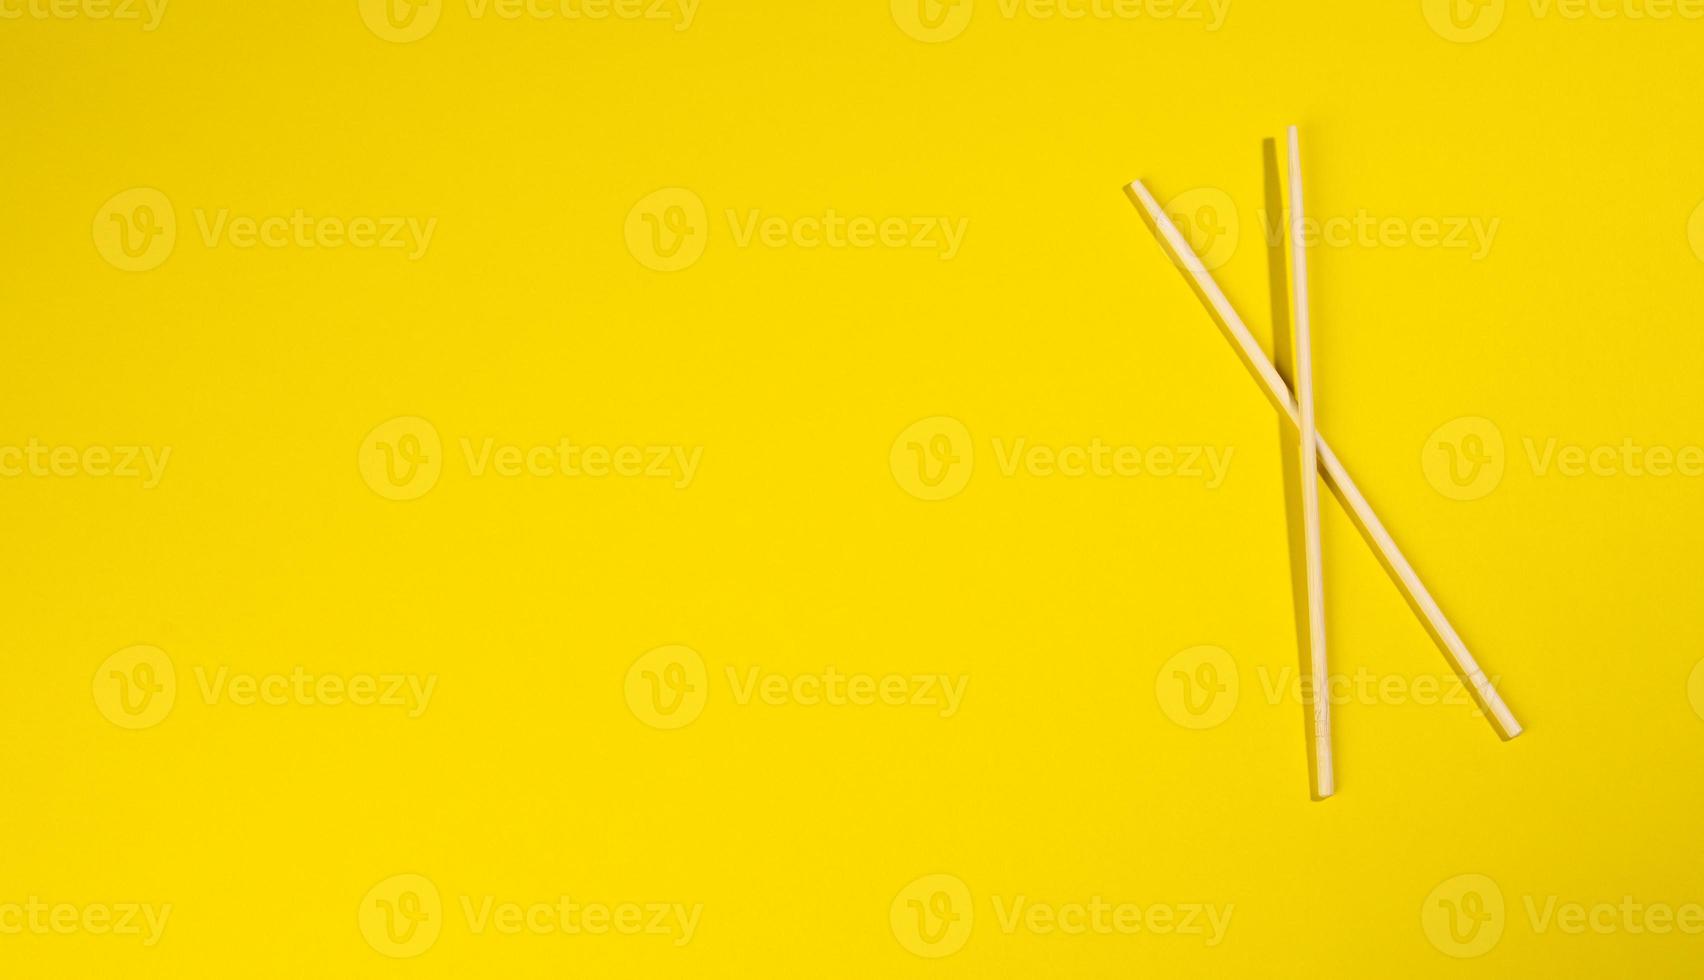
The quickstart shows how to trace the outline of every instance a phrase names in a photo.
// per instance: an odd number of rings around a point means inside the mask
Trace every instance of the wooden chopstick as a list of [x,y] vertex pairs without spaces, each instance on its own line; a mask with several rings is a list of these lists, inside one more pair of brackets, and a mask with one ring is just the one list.
[[[1471,691],[1480,708],[1505,740],[1519,736],[1522,728],[1395,543],[1324,438],[1316,434],[1319,467],[1330,486],[1389,571],[1435,641]],[[1139,180],[1129,184],[1129,190],[1162,245],[1183,270],[1220,327],[1277,408],[1300,430],[1299,408],[1287,386],[1205,267],[1148,189]]]
[[1311,348],[1307,253],[1304,231],[1305,209],[1297,127],[1288,128],[1289,214],[1289,236],[1295,310],[1296,380],[1301,464],[1299,468],[1305,544],[1306,607],[1311,674],[1310,701],[1312,718],[1314,797],[1321,800],[1334,794],[1334,772],[1331,736],[1331,692],[1326,650],[1318,477],[1318,446]]

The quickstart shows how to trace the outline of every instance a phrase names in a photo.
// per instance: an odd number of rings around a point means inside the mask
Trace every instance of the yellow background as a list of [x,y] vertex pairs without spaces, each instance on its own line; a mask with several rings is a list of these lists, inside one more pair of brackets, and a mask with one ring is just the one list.
[[[351,0],[271,4],[173,0],[156,30],[92,17],[2,19],[0,445],[171,446],[163,481],[25,476],[0,480],[9,547],[0,902],[172,903],[163,937],[0,934],[0,972],[17,977],[408,976],[1691,976],[1704,936],[1538,932],[1522,902],[1704,903],[1698,843],[1702,690],[1687,688],[1702,642],[1700,479],[1535,473],[1522,443],[1699,445],[1704,227],[1700,227],[1704,21],[1540,14],[1521,0],[1476,44],[1441,38],[1414,2],[1234,3],[1220,30],[1179,18],[1044,19],[981,0],[959,36],[927,44],[902,31],[888,2],[703,2],[693,21],[474,19],[458,0],[414,43],[378,38]],[[1352,699],[1336,708],[1339,797],[1309,802],[1300,705],[1262,686],[1297,661],[1279,424],[1120,189],[1139,176],[1163,199],[1203,186],[1229,195],[1241,238],[1220,279],[1259,336],[1271,338],[1261,141],[1301,124],[1313,215],[1499,219],[1489,254],[1382,242],[1313,250],[1320,425],[1529,731],[1506,744],[1468,707]],[[1411,680],[1447,674],[1443,659],[1332,498],[1323,532],[1332,669]],[[556,444],[702,446],[694,481],[470,476],[456,440]],[[459,915],[460,896],[524,902],[702,902],[694,938],[477,934]],[[1176,935],[1041,935],[1001,930],[992,899],[1235,905],[1223,943]],[[247,214],[436,217],[429,251],[206,246],[195,211]],[[435,675],[430,710],[204,702],[193,668],[260,674]],[[993,445],[1232,446],[1228,480],[1004,475]],[[725,671],[806,674],[966,676],[963,708],[738,704]],[[961,251],[740,246],[726,215],[822,216],[964,218]],[[364,483],[356,454],[374,426],[404,415],[429,419],[443,438],[442,479],[419,500],[389,501]],[[424,874],[443,895],[442,936],[417,959],[382,957],[357,926],[363,895],[396,874]],[[177,212],[176,249],[157,269],[123,272],[102,259],[90,231],[105,200],[136,186],[160,189]],[[128,731],[104,718],[90,685],[105,658],[137,643],[161,648],[176,666],[177,702],[159,725]],[[1500,942],[1476,959],[1444,956],[1421,925],[1433,888],[1464,873],[1489,876],[1508,904]],[[1504,480],[1486,497],[1455,501],[1429,483],[1423,459],[1432,432],[1462,416],[1491,419],[1506,441]],[[703,715],[677,731],[647,726],[624,696],[628,668],[649,650],[678,643],[707,665]],[[950,500],[917,500],[889,465],[900,432],[937,415],[959,420],[974,441],[974,474]],[[628,246],[629,209],[662,188],[687,188],[707,206],[704,255],[677,273],[648,269]],[[975,921],[961,950],[917,957],[889,919],[902,888],[935,873],[967,885]],[[1222,725],[1192,731],[1166,715],[1167,660],[1202,644],[1227,652],[1241,697]]]

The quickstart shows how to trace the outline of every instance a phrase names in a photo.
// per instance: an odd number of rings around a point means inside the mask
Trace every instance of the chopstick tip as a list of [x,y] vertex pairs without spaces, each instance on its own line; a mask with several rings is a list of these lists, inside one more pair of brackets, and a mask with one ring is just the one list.
[[1157,202],[1151,193],[1140,179],[1134,179],[1127,185],[1126,191],[1145,207],[1151,210],[1157,210]]

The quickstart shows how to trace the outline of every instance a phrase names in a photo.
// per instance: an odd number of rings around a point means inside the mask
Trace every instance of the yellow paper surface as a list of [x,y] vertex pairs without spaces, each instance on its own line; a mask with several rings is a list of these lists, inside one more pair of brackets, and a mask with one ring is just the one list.
[[[989,0],[808,3],[633,0],[263,3],[1,0],[0,509],[7,532],[0,970],[9,977],[563,977],[1693,976],[1704,952],[1704,876],[1696,856],[1704,715],[1703,523],[1701,5],[1684,2],[1420,4]],[[1121,192],[1136,177],[1168,203],[1268,351],[1275,341],[1264,140],[1303,127],[1320,426],[1528,731],[1501,743],[1332,497],[1323,526],[1339,796],[1309,802],[1281,422]]]

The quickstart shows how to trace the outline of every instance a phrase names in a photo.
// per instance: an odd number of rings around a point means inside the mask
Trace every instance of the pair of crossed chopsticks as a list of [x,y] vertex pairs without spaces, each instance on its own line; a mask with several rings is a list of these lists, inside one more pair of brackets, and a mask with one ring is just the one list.
[[1302,505],[1305,536],[1306,591],[1310,656],[1314,798],[1328,798],[1335,790],[1330,731],[1330,697],[1324,633],[1323,591],[1316,470],[1323,475],[1419,615],[1427,629],[1503,739],[1514,739],[1523,730],[1374,512],[1315,426],[1303,196],[1297,129],[1288,128],[1289,233],[1295,309],[1296,391],[1295,397],[1194,251],[1146,187],[1138,180],[1128,188],[1160,242],[1181,267],[1219,325],[1270,398],[1300,432]]

